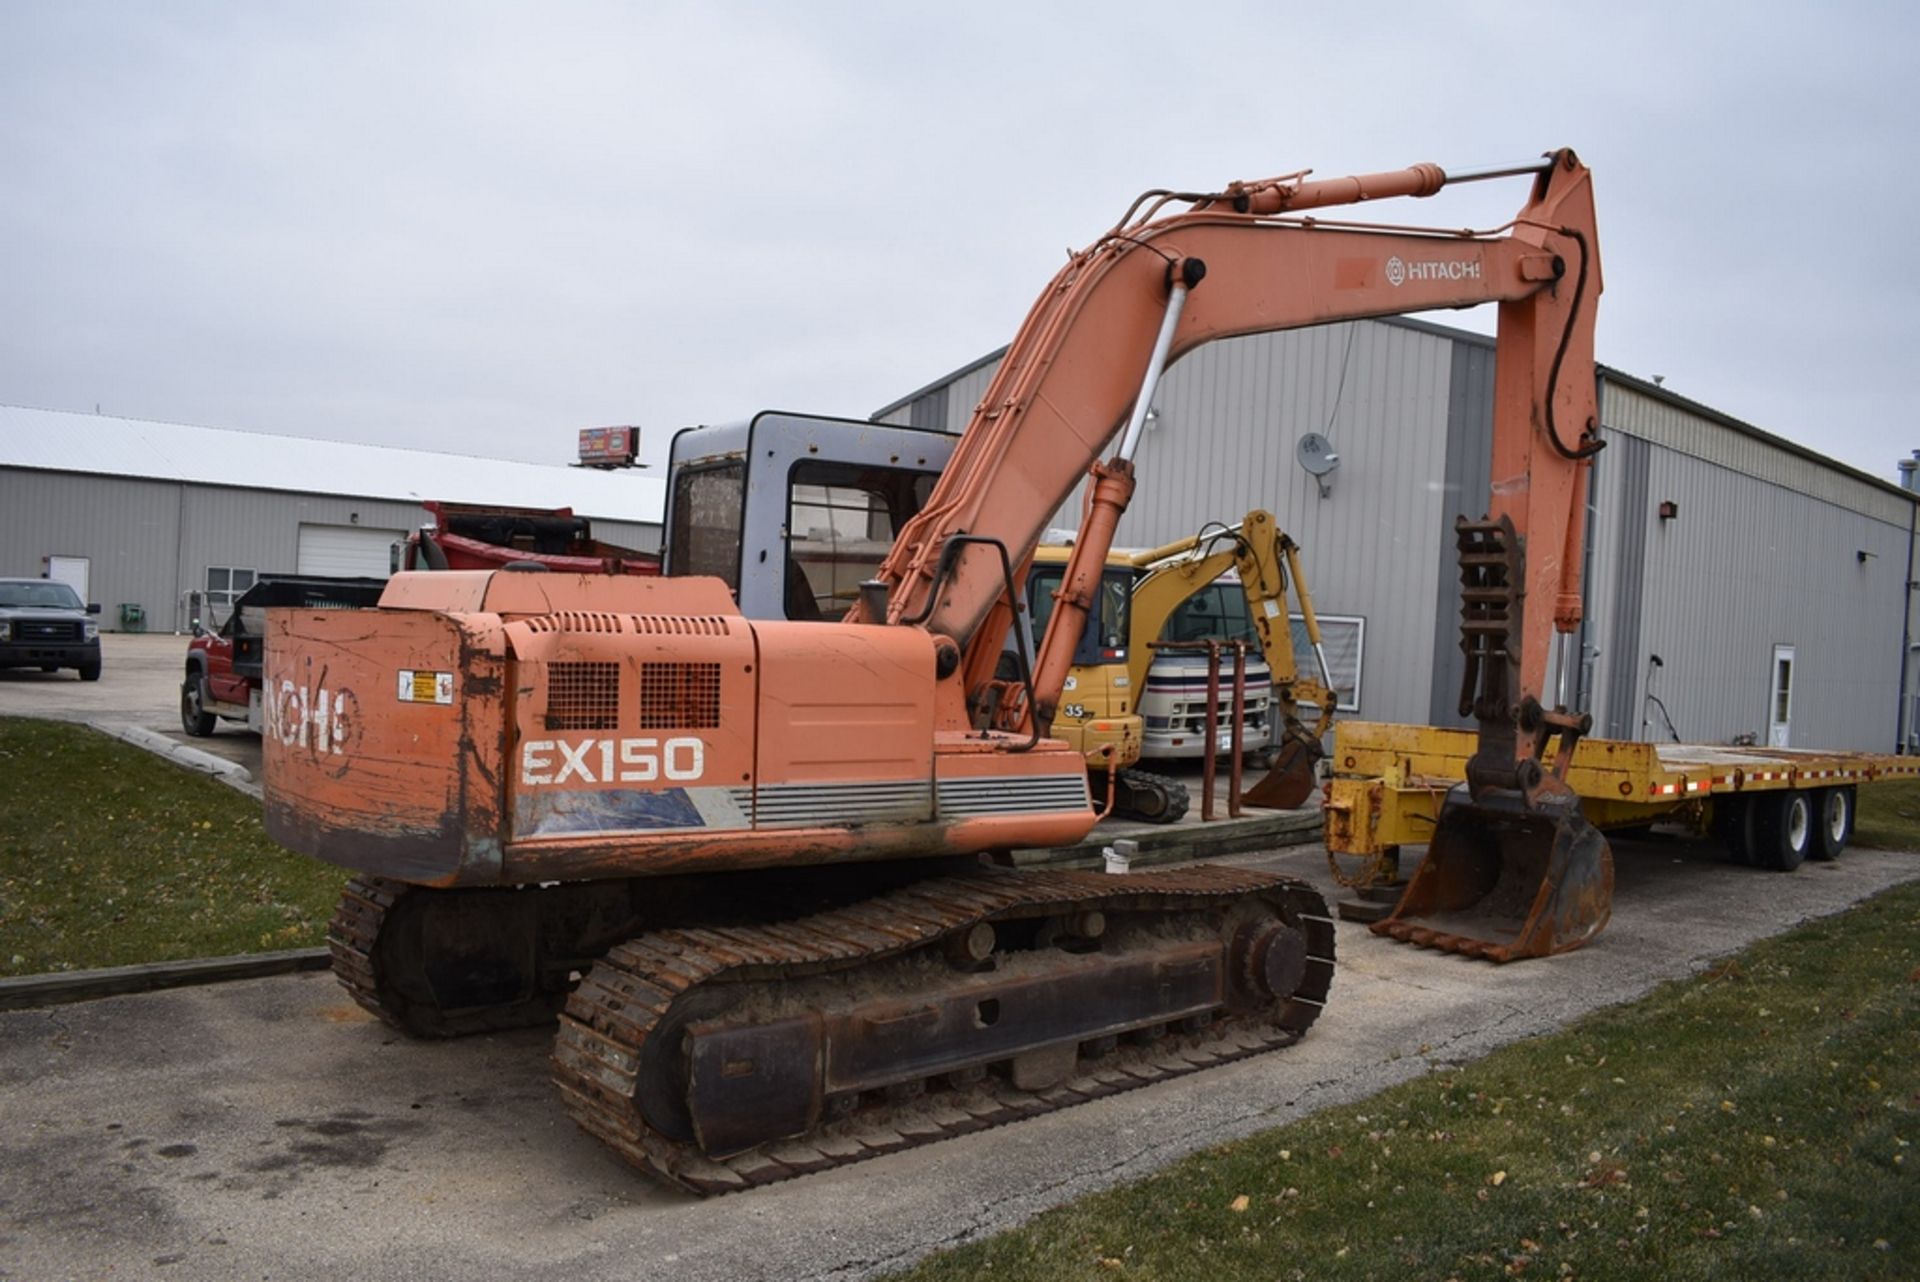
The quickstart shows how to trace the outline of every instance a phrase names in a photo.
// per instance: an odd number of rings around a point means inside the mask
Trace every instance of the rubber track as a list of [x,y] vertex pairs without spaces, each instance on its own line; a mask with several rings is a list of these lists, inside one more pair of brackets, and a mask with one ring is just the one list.
[[1147,790],[1160,792],[1166,799],[1165,809],[1156,815],[1145,815],[1128,807],[1115,806],[1120,817],[1148,823],[1167,824],[1175,822],[1188,812],[1191,802],[1191,794],[1184,782],[1171,777],[1127,766],[1117,772],[1123,790]]
[[372,958],[374,943],[387,912],[407,888],[406,884],[373,877],[355,877],[346,884],[328,927],[327,944],[335,976],[357,1004],[391,1026],[403,1027],[394,1013],[387,1010],[379,998],[377,979]]
[[[1320,1013],[1333,973],[1333,926],[1323,899],[1303,881],[1238,869],[1203,867],[1117,877],[1060,870],[938,879],[849,907],[777,926],[655,930],[619,945],[587,972],[561,1017],[553,1055],[553,1076],[565,1106],[581,1127],[639,1169],[701,1195],[744,1189],[975,1131],[1292,1044]],[[935,1092],[898,1105],[871,1105],[798,1139],[772,1143],[717,1161],[648,1128],[633,1104],[645,1041],[681,993],[719,978],[774,981],[847,969],[919,949],[984,920],[1052,914],[1069,909],[1182,911],[1216,906],[1248,896],[1278,901],[1308,936],[1310,962],[1301,988],[1271,1023],[1221,1016],[1202,1032],[1121,1046],[1106,1056],[1082,1059],[1078,1076],[1043,1092],[1022,1092],[990,1074],[980,1086]]]
[[439,893],[405,883],[371,876],[355,876],[344,889],[328,928],[327,943],[335,976],[357,1004],[389,1026],[414,1037],[449,1038],[549,1024],[554,1020],[560,994],[540,995],[519,1003],[448,1012],[427,1008],[417,1010],[395,1009],[382,997],[379,967],[374,958],[375,941],[389,916],[408,895]]

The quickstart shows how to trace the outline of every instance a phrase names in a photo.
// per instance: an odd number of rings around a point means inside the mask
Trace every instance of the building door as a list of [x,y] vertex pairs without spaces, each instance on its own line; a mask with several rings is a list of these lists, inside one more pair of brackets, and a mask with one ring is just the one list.
[[1777,748],[1788,748],[1792,705],[1793,674],[1795,658],[1795,647],[1788,645],[1775,645],[1773,652],[1772,677],[1768,737],[1768,745]]
[[390,574],[390,549],[394,542],[404,539],[404,532],[355,526],[335,526],[302,523],[298,529],[297,572],[304,575],[386,577]]
[[90,558],[83,557],[50,555],[44,558],[44,576],[50,580],[64,583],[72,587],[83,603],[90,600],[88,593],[90,572]]

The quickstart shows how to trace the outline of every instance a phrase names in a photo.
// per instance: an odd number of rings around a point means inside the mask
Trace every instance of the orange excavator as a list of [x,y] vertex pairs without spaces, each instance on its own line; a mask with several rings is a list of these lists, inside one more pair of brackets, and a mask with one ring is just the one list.
[[[1171,359],[1213,338],[1444,307],[1499,304],[1492,512],[1460,529],[1469,705],[1480,721],[1480,751],[1392,925],[1417,940],[1502,957],[1576,947],[1605,923],[1611,875],[1605,843],[1583,821],[1560,775],[1585,722],[1542,703],[1550,639],[1579,620],[1580,513],[1595,436],[1592,339],[1600,279],[1589,172],[1566,150],[1516,167],[1449,174],[1433,166],[1321,182],[1299,174],[1202,193],[1151,192],[1047,285],[944,469],[843,621],[746,618],[721,578],[588,576],[514,570],[396,574],[374,610],[273,613],[265,760],[267,827],[282,845],[356,870],[329,934],[337,974],[360,1003],[408,1033],[443,1036],[558,1018],[553,1076],[576,1121],[638,1168],[698,1193],[724,1192],[954,1135],[1293,1043],[1321,1012],[1333,974],[1333,930],[1322,898],[1303,882],[1243,869],[1197,867],[1126,876],[1012,869],[1009,850],[1077,841],[1095,822],[1083,759],[1047,732],[1133,478],[1133,457],[1158,378]],[[1529,178],[1532,193],[1512,223],[1488,233],[1360,225],[1311,212],[1513,174]],[[1048,519],[1090,467],[1092,497],[1035,662],[1010,681],[995,674],[1030,555]],[[693,470],[669,532],[715,545],[737,532],[741,482],[730,472]]]

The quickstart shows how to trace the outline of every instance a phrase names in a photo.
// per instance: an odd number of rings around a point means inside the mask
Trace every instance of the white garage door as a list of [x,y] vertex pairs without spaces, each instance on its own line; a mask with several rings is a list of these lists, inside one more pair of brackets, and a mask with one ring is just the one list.
[[297,572],[306,575],[387,577],[390,572],[390,547],[405,536],[403,532],[362,527],[301,524],[298,533]]

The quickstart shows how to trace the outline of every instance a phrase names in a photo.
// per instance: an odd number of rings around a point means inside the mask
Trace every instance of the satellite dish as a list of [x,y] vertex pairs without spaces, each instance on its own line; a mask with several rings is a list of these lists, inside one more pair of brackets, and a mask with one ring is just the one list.
[[1339,465],[1340,457],[1326,437],[1319,433],[1310,431],[1301,436],[1296,447],[1296,457],[1301,467],[1318,481],[1321,498],[1330,495],[1330,482],[1326,479]]

